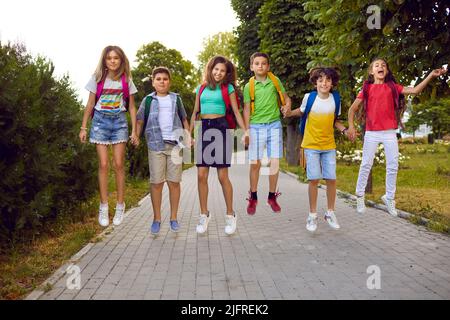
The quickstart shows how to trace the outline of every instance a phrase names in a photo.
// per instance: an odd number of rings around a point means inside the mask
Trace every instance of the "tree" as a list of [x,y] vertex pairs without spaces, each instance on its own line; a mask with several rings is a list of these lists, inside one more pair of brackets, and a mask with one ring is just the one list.
[[[155,89],[151,85],[150,74],[155,67],[162,66],[168,67],[171,72],[171,91],[178,93],[181,97],[189,117],[191,115],[195,99],[195,87],[200,83],[200,76],[198,71],[190,61],[184,59],[179,51],[167,48],[159,42],[152,42],[142,46],[136,54],[138,66],[132,70],[134,82],[138,90],[135,100],[138,107],[145,96]],[[140,177],[149,177],[149,172],[147,158],[147,148],[145,139],[143,139],[138,149],[130,148],[127,149],[127,159],[129,162],[129,171],[131,176]]]
[[236,48],[236,38],[232,32],[220,32],[203,40],[203,49],[198,56],[198,58],[200,65],[200,69],[202,72],[207,63],[212,57],[216,55],[220,55],[224,56],[228,58],[235,64],[237,63]]
[[232,7],[241,23],[237,28],[235,32],[236,38],[236,50],[238,69],[238,78],[245,82],[253,75],[250,71],[249,61],[250,57],[254,52],[259,51],[260,41],[258,33],[260,24],[259,10],[266,0],[231,0]]
[[426,124],[432,127],[434,138],[441,138],[446,134],[450,133],[450,97],[437,100],[435,99],[424,103],[418,104],[413,107],[411,115],[406,124],[407,127],[417,127],[421,124]]
[[[368,28],[368,21],[378,8],[371,12],[373,1],[368,0],[356,1],[348,0],[341,0],[332,2],[324,0],[306,1],[305,8],[307,12],[304,19],[321,25],[314,33],[317,43],[311,46],[307,52],[311,59],[310,66],[318,64],[338,65],[342,72],[342,82],[340,87],[344,97],[348,97],[352,101],[355,95],[355,87],[361,85],[361,80],[365,78],[368,64],[375,57],[383,57],[387,59],[394,74],[401,83],[407,85],[413,81],[423,79],[429,71],[449,62],[450,56],[450,36],[449,31],[450,5],[447,0],[421,1],[413,0],[391,1],[383,1],[378,3],[380,23],[380,28]],[[450,94],[447,83],[448,75],[441,78],[440,82],[436,81],[426,91],[421,97],[422,101],[432,95],[442,96]]]
[[95,149],[91,146],[82,146],[77,139],[82,116],[81,104],[70,84],[70,79],[66,76],[58,80],[53,77],[54,65],[43,57],[32,58],[26,51],[23,45],[0,45],[0,124],[2,133],[0,137],[0,148],[1,152],[0,167],[2,178],[0,182],[0,243],[7,241],[14,242],[17,237],[26,234],[34,236],[45,223],[72,211],[79,203],[91,197],[97,188],[96,170],[97,164]]

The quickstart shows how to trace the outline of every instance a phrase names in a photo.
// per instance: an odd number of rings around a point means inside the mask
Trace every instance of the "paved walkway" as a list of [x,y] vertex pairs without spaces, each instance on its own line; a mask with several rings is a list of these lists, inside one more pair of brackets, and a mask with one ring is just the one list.
[[[122,225],[106,232],[102,240],[89,246],[74,259],[81,272],[81,289],[68,289],[66,285],[70,275],[66,273],[53,285],[51,290],[40,296],[37,291],[27,298],[54,299],[450,299],[450,237],[430,232],[403,219],[389,216],[386,212],[370,207],[364,215],[357,215],[353,202],[337,198],[337,214],[341,227],[339,231],[331,230],[322,218],[315,234],[311,234],[304,228],[308,210],[307,185],[286,174],[280,174],[280,184],[282,214],[273,214],[261,199],[255,216],[245,214],[248,185],[248,165],[234,165],[230,171],[234,189],[235,208],[238,219],[238,230],[232,237],[224,234],[225,205],[215,170],[210,171],[210,192],[209,205],[212,216],[207,235],[197,235],[195,231],[199,210],[195,167],[184,172],[179,218],[182,229],[178,234],[170,233],[168,223],[168,190],[164,188],[163,219],[160,235],[156,237],[150,236],[149,227],[152,219],[150,198],[145,197],[140,206],[129,211]],[[375,275],[379,266],[381,289],[368,289],[367,280]],[[263,176],[260,180],[259,197],[265,200],[268,190],[268,179]],[[323,213],[326,205],[325,190],[319,189],[319,209]]]

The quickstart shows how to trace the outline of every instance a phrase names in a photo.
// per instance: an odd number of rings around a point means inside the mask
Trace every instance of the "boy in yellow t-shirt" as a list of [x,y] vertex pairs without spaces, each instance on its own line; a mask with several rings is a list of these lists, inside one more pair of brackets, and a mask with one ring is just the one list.
[[309,181],[309,203],[310,209],[306,227],[308,231],[314,232],[317,228],[317,208],[318,184],[321,179],[325,179],[327,187],[327,199],[328,209],[324,217],[332,229],[339,229],[340,227],[334,212],[335,208],[336,190],[336,146],[334,138],[334,127],[347,136],[347,131],[346,127],[336,119],[340,112],[340,99],[337,92],[332,92],[333,87],[337,85],[339,76],[335,69],[331,68],[315,68],[310,73],[310,82],[315,86],[316,90],[305,95],[300,108],[287,113],[286,116],[299,116],[306,117],[306,123],[301,121],[300,127],[303,132],[303,138],[301,147],[304,148],[307,166],[307,177]]

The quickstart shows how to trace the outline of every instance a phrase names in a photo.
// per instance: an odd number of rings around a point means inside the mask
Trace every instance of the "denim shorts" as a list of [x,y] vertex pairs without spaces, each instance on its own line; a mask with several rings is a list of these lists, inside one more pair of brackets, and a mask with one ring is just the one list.
[[281,121],[278,120],[273,122],[265,124],[250,124],[250,133],[249,156],[249,161],[259,160],[263,159],[265,147],[267,150],[267,158],[283,158],[283,133]]
[[228,123],[225,117],[219,117],[221,118],[209,119],[201,119],[201,135],[196,142],[195,161],[197,167],[204,167],[227,168],[231,166],[231,160],[233,149],[233,137],[229,129]]
[[125,112],[121,112],[116,115],[111,115],[95,111],[90,131],[90,143],[106,145],[122,143],[126,143],[128,140],[128,123]]
[[328,150],[324,150],[306,149],[305,147],[304,151],[306,158],[306,170],[308,180],[317,180],[321,179],[332,180],[336,180],[336,149]]

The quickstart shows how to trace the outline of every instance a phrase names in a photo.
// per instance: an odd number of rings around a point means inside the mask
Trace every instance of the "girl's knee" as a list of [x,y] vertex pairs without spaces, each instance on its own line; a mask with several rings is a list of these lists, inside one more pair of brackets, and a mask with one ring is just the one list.
[[109,165],[108,161],[99,161],[99,170],[102,170],[107,171],[109,169]]
[[260,169],[261,165],[261,161],[257,160],[259,161],[257,161],[253,163],[251,163],[251,170],[254,170],[255,171]]
[[309,180],[309,184],[315,186],[317,186],[318,185],[320,180],[316,179],[318,180]]
[[199,174],[198,175],[198,183],[207,183],[208,179],[208,175],[203,173]]

